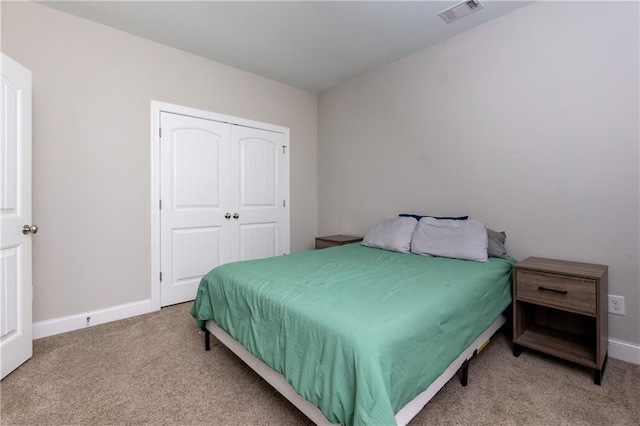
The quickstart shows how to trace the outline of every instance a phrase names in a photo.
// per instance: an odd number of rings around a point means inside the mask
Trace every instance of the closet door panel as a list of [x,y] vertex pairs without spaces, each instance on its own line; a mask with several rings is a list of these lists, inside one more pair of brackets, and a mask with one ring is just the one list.
[[220,178],[220,151],[224,142],[225,134],[218,134],[197,129],[175,129],[172,134],[173,164],[173,204],[173,209],[210,208],[220,208],[220,188],[219,184]]
[[277,151],[279,146],[270,140],[254,137],[247,137],[239,140],[240,162],[240,208],[276,208],[277,182]]
[[224,183],[229,177],[231,149],[230,126],[226,123],[169,113],[161,113],[161,166],[162,170],[161,187],[161,269],[162,273],[161,292],[161,305],[164,306],[194,299],[201,277],[216,266],[235,260],[229,249],[232,243],[234,227],[224,215],[232,200]]
[[242,260],[263,258],[268,257],[276,256],[278,246],[277,242],[278,224],[274,222],[265,222],[261,223],[240,224],[240,259]]
[[286,186],[280,170],[287,165],[284,144],[284,135],[280,133],[239,126],[234,126],[232,130],[233,147],[238,163],[238,185],[237,190],[239,237],[239,260],[255,259],[284,254],[287,250],[282,243],[281,232],[286,220]]

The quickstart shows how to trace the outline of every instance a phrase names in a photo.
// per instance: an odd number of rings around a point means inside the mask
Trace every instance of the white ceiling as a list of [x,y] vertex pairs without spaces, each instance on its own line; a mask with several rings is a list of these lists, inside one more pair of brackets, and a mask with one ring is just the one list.
[[199,1],[47,1],[43,4],[114,28],[293,86],[312,92],[319,93],[351,78],[421,50],[533,2],[527,1],[501,1],[481,0],[484,8],[448,25],[437,14],[460,1],[447,1]]

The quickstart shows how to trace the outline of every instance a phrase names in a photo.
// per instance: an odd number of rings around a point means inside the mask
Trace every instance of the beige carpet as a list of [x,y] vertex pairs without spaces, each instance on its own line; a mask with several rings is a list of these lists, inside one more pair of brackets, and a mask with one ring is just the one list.
[[[233,425],[308,425],[310,421],[212,337],[212,351],[204,352],[202,336],[188,313],[191,304],[183,304],[163,309],[159,312],[34,341],[34,357],[0,382],[0,416],[2,425],[114,425],[118,424]],[[601,386],[593,385],[591,372],[584,368],[526,351],[518,359],[512,356],[507,334],[499,332],[485,351],[471,362],[469,385],[464,389],[455,378],[414,418],[410,425],[457,425],[461,424],[508,425],[638,425],[640,421],[640,366],[610,358]]]

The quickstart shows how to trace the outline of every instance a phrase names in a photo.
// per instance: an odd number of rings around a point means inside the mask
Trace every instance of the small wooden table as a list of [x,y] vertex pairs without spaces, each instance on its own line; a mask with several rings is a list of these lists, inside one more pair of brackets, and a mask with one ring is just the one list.
[[315,241],[315,248],[320,249],[347,244],[354,243],[362,241],[363,238],[361,237],[346,235],[338,234],[340,235],[333,235],[329,236],[317,237]]
[[594,370],[594,382],[600,386],[607,356],[608,342],[608,266],[532,257],[515,264],[513,292],[513,351],[515,356],[519,356],[523,346],[589,367]]

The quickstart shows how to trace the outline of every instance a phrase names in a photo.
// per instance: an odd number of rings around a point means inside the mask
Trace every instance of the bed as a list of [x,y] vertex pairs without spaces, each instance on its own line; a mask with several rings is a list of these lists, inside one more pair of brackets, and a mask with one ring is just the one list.
[[370,425],[406,424],[456,372],[467,365],[467,361],[505,321],[501,314],[511,302],[511,276],[514,259],[492,257],[483,262],[402,253],[356,244],[348,245],[278,257],[225,264],[214,269],[202,279],[191,313],[205,333],[208,346],[209,332],[213,334],[315,422],[319,424]]

